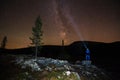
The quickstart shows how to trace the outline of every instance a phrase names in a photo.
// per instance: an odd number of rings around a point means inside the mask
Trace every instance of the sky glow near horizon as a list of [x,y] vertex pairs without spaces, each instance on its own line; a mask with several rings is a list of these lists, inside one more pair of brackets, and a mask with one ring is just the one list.
[[[29,46],[31,42],[29,38],[32,34],[32,28],[36,19],[38,15],[40,15],[43,23],[43,30],[44,34],[43,35],[43,39],[44,45],[61,45],[62,38],[66,41],[65,44],[66,45],[70,44],[75,41],[85,40],[88,41],[107,42],[111,42],[120,41],[120,2],[116,0],[108,0],[110,1],[104,0],[65,0],[64,2],[57,0],[47,0],[1,0],[0,3],[0,43],[5,35],[8,39],[7,48],[20,48]],[[67,10],[70,14],[71,18],[73,18],[74,23],[78,26],[78,30],[81,35],[82,35],[83,39],[78,35],[74,29],[72,24],[68,21],[68,17],[67,20],[65,16],[61,7],[65,8],[63,7],[67,5]]]

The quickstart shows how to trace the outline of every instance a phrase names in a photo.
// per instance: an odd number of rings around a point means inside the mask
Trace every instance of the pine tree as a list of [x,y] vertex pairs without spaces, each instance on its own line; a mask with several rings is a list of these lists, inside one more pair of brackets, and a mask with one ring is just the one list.
[[3,48],[3,50],[6,46],[7,40],[7,36],[4,36],[4,37],[1,43],[1,48]]
[[30,37],[30,40],[32,40],[32,43],[30,44],[35,45],[35,59],[37,59],[38,52],[39,48],[41,52],[42,44],[43,44],[42,41],[43,32],[42,29],[42,24],[40,16],[38,16],[35,22],[35,27],[32,27],[32,37]]

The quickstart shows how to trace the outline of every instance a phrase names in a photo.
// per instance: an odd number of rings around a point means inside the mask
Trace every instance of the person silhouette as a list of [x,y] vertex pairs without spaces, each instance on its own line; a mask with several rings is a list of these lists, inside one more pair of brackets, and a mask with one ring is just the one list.
[[87,47],[86,52],[86,60],[90,60],[90,51]]

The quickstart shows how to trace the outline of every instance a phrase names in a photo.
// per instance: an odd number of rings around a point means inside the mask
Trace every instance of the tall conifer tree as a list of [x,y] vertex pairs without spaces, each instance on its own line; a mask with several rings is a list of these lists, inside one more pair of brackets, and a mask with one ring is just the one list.
[[43,44],[42,41],[43,32],[42,29],[42,22],[40,16],[38,16],[35,22],[35,26],[33,27],[32,28],[32,37],[30,37],[30,40],[32,40],[32,43],[30,44],[35,45],[35,59],[37,59],[38,52],[39,48],[41,52],[42,44]]

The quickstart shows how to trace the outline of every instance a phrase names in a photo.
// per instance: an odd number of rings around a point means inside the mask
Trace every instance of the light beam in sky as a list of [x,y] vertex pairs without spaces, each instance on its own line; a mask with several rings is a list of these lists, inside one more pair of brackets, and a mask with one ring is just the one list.
[[[61,8],[63,13],[69,22],[69,24],[70,22],[75,31],[78,35],[79,37],[82,41],[84,48],[85,46],[86,52],[86,60],[90,60],[90,51],[85,42],[84,43],[84,39],[82,35],[79,30],[78,26],[74,21],[74,20],[70,14],[68,10],[69,10],[68,7],[64,6],[65,5],[63,1],[62,4],[63,2],[63,6]],[[64,33],[63,35],[65,35]],[[63,7],[64,7],[64,8],[63,9]]]
[[[68,20],[69,24],[71,24],[73,28],[83,43],[83,44],[86,50],[87,49],[88,49],[87,45],[85,44],[84,39],[82,35],[79,30],[78,26],[75,22],[71,15],[70,14],[69,10],[68,12],[69,8],[66,6],[64,5],[66,5],[64,1],[62,0],[61,3],[62,4],[57,7],[60,7],[61,10],[60,10],[64,17]],[[58,2],[58,4],[59,4],[59,3]],[[62,18],[62,17],[61,16],[61,18]]]
[[[75,41],[84,41],[84,40],[88,41],[105,42],[109,43],[110,42],[120,41],[120,8],[119,1],[113,0],[108,1],[106,0],[11,0],[13,1],[7,0],[2,0],[0,3],[0,43],[5,34],[8,38],[8,43],[6,47],[11,49],[14,48],[19,48],[28,47],[26,46],[30,44],[30,41],[28,37],[31,36],[31,29],[34,25],[34,22],[37,16],[40,15],[42,19],[43,23],[43,29],[44,33],[43,37],[44,45],[60,45],[62,39],[67,40],[66,44],[64,45],[68,45]],[[77,26],[77,28],[74,27]]]

